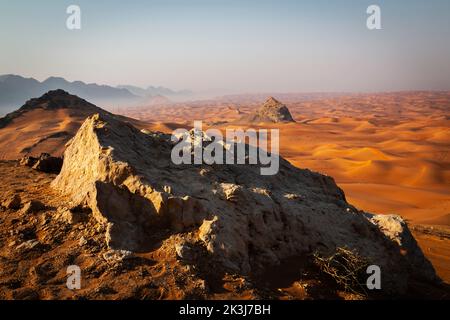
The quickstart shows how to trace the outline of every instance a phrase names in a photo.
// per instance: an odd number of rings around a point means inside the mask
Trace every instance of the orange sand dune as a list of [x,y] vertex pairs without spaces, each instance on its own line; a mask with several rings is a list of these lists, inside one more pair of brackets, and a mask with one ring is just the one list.
[[10,124],[1,130],[0,148],[1,152],[0,157],[6,159],[16,158],[21,154],[32,154],[37,155],[43,152],[54,154],[61,154],[63,144],[74,134],[87,114],[82,113],[78,116],[73,116],[69,109],[47,110],[38,109],[29,111],[23,116],[17,118]]
[[[56,156],[62,155],[64,151],[65,145],[69,139],[73,137],[81,125],[88,116],[92,114],[92,111],[65,108],[53,110],[39,109],[29,110],[13,120],[5,127],[0,129],[0,159],[17,159],[24,155],[30,155],[37,156],[43,153],[49,153]],[[154,125],[150,123],[143,123],[136,120],[123,118],[131,122],[137,127],[141,128]],[[164,127],[165,131],[170,127]]]

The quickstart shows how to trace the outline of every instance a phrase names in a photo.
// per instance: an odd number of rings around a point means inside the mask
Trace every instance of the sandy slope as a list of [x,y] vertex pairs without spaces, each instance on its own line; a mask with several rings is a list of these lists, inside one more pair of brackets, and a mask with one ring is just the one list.
[[[43,152],[58,156],[62,155],[67,141],[73,137],[85,119],[93,113],[92,110],[65,108],[53,110],[48,110],[39,108],[37,109],[28,111],[13,120],[5,127],[0,129],[0,159],[17,159],[24,155],[32,155],[37,156]],[[132,119],[125,119],[132,122],[136,126],[141,128],[146,126],[142,122]],[[166,127],[161,129],[170,129]]]
[[84,112],[79,112],[75,113],[70,109],[48,110],[37,109],[28,112],[23,116],[19,117],[6,127],[1,129],[0,150],[0,157],[4,159],[14,158],[23,153],[28,153],[37,154],[44,152],[55,154],[61,154],[64,144],[76,131],[84,119],[88,115]]

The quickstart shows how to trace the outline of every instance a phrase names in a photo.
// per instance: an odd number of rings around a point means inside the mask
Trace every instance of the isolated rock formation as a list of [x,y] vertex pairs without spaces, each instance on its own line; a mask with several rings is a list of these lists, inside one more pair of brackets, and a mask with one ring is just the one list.
[[24,205],[21,211],[22,214],[24,215],[41,211],[45,209],[46,207],[43,203],[37,200],[31,200]]
[[275,123],[286,122],[295,122],[288,108],[283,104],[277,100],[273,97],[269,97],[262,106],[254,113],[250,115],[243,116],[240,121],[243,122],[271,122]]
[[[158,134],[145,134],[131,125],[108,116],[99,114],[88,117],[74,138],[68,143],[61,172],[52,183],[52,187],[71,197],[75,205],[86,205],[90,207],[96,219],[107,227],[106,239],[110,249],[136,251],[146,250],[152,234],[163,228],[169,228],[180,233],[192,231],[210,254],[210,259],[227,269],[244,274],[257,271],[269,265],[278,264],[282,259],[292,256],[304,256],[306,260],[313,252],[333,253],[338,247],[345,247],[355,250],[382,269],[383,288],[398,291],[404,290],[410,277],[433,280],[436,276],[432,265],[427,261],[401,217],[374,215],[360,211],[347,203],[344,194],[331,177],[294,167],[284,159],[280,159],[280,172],[273,176],[261,176],[259,165],[174,165],[171,160],[172,143],[169,136]],[[179,255],[185,256],[187,247],[180,244]]]
[[10,194],[7,198],[2,201],[1,206],[6,208],[8,209],[17,210],[20,208],[21,204],[21,197],[17,194]]
[[63,161],[62,157],[54,157],[46,153],[42,153],[38,158],[27,156],[24,157],[19,160],[19,164],[21,165],[30,167],[36,170],[41,171],[47,173],[59,173],[61,169]]

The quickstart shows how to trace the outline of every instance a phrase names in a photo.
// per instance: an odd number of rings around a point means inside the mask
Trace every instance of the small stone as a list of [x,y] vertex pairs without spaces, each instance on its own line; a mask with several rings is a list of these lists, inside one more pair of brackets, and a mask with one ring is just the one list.
[[194,252],[192,248],[193,247],[191,247],[185,243],[177,243],[179,244],[175,244],[175,250],[178,258],[182,260],[190,261],[194,260]]
[[53,157],[48,154],[43,153],[40,157],[32,167],[33,169],[47,173],[59,173],[61,169],[63,161],[63,159],[59,157]]
[[65,222],[69,224],[76,224],[82,222],[86,220],[86,215],[83,211],[82,208],[78,207],[71,208],[61,207],[63,208],[58,208],[58,213],[57,217]]
[[203,291],[206,290],[206,284],[205,280],[201,279],[200,279],[196,281],[195,280],[194,286],[199,289]]
[[302,197],[300,195],[292,193],[287,193],[289,194],[285,194],[284,197],[289,200],[295,200],[300,199],[301,201]]
[[19,195],[18,194],[15,194],[11,195],[6,199],[3,201],[1,205],[6,208],[16,210],[20,208],[21,204],[21,199]]
[[27,214],[34,213],[44,210],[46,207],[43,203],[37,200],[31,200],[31,201],[26,203],[22,209],[21,213],[23,214]]
[[25,156],[19,160],[19,164],[22,166],[26,166],[31,167],[36,164],[36,163],[38,160],[37,158],[29,156]]
[[104,229],[102,225],[98,224],[96,228],[96,232],[99,233],[101,233]]
[[79,241],[79,245],[82,246],[86,245],[88,242],[83,236],[82,236]]
[[30,250],[34,248],[35,247],[40,244],[39,241],[35,240],[29,240],[25,242],[24,242],[18,246],[17,245],[16,250],[20,250],[22,249],[26,250]]
[[134,254],[130,251],[124,250],[109,250],[109,251],[103,254],[103,258],[106,262],[111,263],[115,263],[123,261],[123,260],[131,258],[133,255]]

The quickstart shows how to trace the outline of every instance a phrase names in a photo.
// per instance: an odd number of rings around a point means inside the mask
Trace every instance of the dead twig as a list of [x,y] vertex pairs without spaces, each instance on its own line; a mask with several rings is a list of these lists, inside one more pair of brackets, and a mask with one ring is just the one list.
[[367,275],[366,272],[368,266],[370,265],[369,260],[359,255],[356,251],[346,248],[339,247],[333,255],[326,257],[321,256],[318,252],[314,253],[314,263],[321,271],[329,276],[341,287],[347,292],[353,292],[351,293],[367,296],[367,293],[365,283]]

